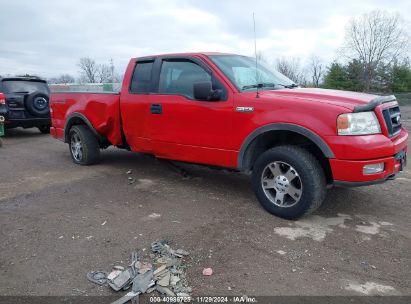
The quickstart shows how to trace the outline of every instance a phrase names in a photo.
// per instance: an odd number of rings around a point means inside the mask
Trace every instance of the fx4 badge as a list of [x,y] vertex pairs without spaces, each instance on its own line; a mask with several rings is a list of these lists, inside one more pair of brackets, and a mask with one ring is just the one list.
[[254,108],[252,107],[236,107],[236,111],[239,112],[253,112],[254,110]]

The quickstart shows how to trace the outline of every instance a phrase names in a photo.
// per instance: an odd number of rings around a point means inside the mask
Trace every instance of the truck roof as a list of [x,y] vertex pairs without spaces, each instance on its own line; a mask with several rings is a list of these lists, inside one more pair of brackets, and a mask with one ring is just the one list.
[[151,55],[145,56],[135,57],[135,59],[148,58],[153,58],[167,56],[190,56],[203,55],[207,56],[218,55],[236,55],[231,53],[213,52],[186,52],[184,53],[171,53],[161,54]]

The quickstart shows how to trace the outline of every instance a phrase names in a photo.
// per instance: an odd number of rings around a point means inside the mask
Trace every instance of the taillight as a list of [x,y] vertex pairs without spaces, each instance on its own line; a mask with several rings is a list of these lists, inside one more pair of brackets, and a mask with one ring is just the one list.
[[5,102],[5,98],[4,94],[0,93],[0,105],[3,104],[4,106]]

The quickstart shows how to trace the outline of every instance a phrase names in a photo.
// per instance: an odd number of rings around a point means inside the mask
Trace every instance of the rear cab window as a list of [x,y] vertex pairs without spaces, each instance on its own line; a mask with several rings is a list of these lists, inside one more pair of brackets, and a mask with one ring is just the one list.
[[150,93],[151,89],[152,77],[152,70],[154,61],[150,60],[151,61],[145,61],[137,62],[133,73],[132,78],[130,85],[130,93],[143,94],[145,94]]

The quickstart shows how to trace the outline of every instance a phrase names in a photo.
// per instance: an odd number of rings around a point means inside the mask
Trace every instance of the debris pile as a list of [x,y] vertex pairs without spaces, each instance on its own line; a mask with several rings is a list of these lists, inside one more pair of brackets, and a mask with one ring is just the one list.
[[92,282],[101,285],[107,285],[116,291],[132,289],[126,295],[114,303],[124,303],[137,297],[142,293],[150,293],[156,291],[166,296],[189,297],[192,290],[188,286],[185,273],[186,267],[183,263],[183,258],[190,254],[186,251],[181,249],[173,250],[165,240],[153,242],[151,246],[152,253],[150,254],[151,262],[143,262],[135,251],[131,256],[131,263],[127,267],[119,266],[114,266],[111,272],[97,271],[87,273],[87,278]]

